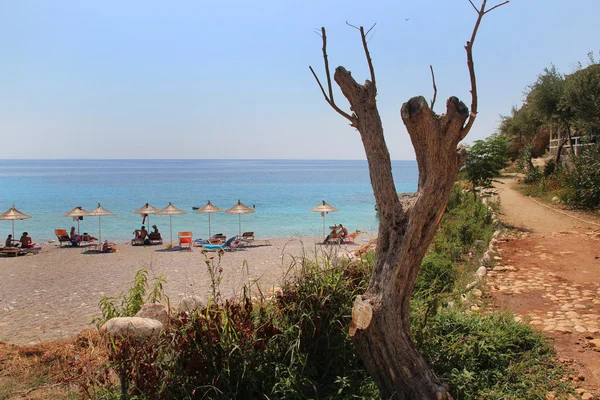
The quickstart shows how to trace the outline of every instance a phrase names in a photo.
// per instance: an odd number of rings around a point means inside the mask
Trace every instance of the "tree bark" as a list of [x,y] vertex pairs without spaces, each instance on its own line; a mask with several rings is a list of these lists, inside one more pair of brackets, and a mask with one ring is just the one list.
[[433,374],[412,341],[409,322],[411,293],[424,255],[436,231],[460,168],[465,160],[466,151],[457,145],[462,138],[464,124],[469,115],[467,107],[455,97],[448,99],[446,115],[439,116],[432,111],[423,97],[414,97],[402,106],[401,115],[415,149],[419,172],[418,190],[411,202],[399,202],[393,180],[390,158],[370,81],[360,86],[343,67],[337,67],[334,77],[351,106],[355,119],[355,126],[359,131],[365,148],[380,221],[375,265],[368,290],[355,300],[351,333],[366,367],[386,398],[419,400],[424,399],[449,399],[448,389]]

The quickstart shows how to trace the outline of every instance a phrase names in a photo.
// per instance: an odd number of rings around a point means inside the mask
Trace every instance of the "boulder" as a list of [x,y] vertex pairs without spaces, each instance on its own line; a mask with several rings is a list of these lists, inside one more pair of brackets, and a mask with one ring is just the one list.
[[117,335],[141,338],[148,338],[157,337],[163,329],[163,324],[155,319],[135,317],[119,317],[108,320],[101,328],[100,333],[106,333],[117,336]]
[[182,299],[179,304],[177,308],[179,312],[190,312],[195,310],[199,308],[204,308],[205,306],[203,300],[198,296],[189,296]]
[[475,276],[479,278],[479,279],[485,277],[487,274],[487,268],[484,266],[480,266],[475,273]]
[[600,339],[592,339],[594,340],[590,340],[589,343],[590,347],[595,348],[600,348]]
[[169,325],[169,310],[166,305],[158,304],[145,304],[139,312],[135,315],[136,317],[153,319],[161,322],[165,326]]

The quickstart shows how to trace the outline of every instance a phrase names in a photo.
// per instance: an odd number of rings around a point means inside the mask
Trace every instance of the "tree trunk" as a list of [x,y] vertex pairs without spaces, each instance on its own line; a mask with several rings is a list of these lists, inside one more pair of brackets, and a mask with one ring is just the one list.
[[414,97],[402,106],[401,115],[415,149],[419,172],[418,191],[410,201],[399,201],[394,184],[390,158],[383,134],[383,130],[375,99],[374,88],[370,81],[360,86],[343,67],[337,67],[334,77],[351,106],[353,113],[353,125],[360,133],[365,149],[380,221],[375,265],[368,290],[355,301],[350,332],[367,369],[381,390],[384,398],[420,400],[425,399],[451,399],[448,390],[434,375],[412,341],[409,322],[411,293],[424,255],[435,234],[460,167],[465,162],[466,152],[462,147],[456,147],[464,134],[463,126],[469,115],[467,107],[455,97],[448,99],[446,115],[439,116],[432,111],[423,97]]

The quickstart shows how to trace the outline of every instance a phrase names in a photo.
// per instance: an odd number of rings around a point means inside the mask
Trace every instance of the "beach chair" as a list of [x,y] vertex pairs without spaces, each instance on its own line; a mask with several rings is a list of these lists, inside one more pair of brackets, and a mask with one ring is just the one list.
[[240,236],[238,236],[238,240],[248,245],[251,242],[255,240],[254,232],[245,232]]
[[342,238],[340,234],[338,233],[333,233],[332,231],[326,241],[326,244],[341,244],[342,242]]
[[211,243],[203,245],[203,249],[210,251],[227,250],[232,251],[236,250],[240,247],[237,242],[236,237],[232,237],[225,242],[226,243],[216,244],[211,244]]
[[356,244],[355,242],[356,236],[357,238],[359,234],[357,233],[351,233],[353,234],[349,234],[344,237],[344,243],[349,244]]
[[134,237],[131,241],[131,245],[134,246],[139,246],[144,244],[144,240],[142,237],[141,230],[135,230],[133,234],[134,234]]
[[55,233],[59,242],[59,247],[62,247],[63,242],[64,243],[68,243],[69,246],[73,245],[72,244],[71,239],[67,233],[67,229],[55,229]]
[[192,232],[180,232],[178,233],[179,243],[179,248],[181,249],[192,250]]
[[154,233],[152,232],[148,234],[148,238],[150,242],[151,245],[159,245],[163,244],[163,240],[160,233]]

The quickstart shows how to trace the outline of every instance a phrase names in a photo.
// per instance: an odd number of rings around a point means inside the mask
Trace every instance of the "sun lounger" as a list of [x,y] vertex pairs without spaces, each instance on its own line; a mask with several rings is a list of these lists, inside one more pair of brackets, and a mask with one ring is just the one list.
[[203,245],[203,249],[205,249],[209,251],[228,250],[232,251],[236,250],[240,247],[237,242],[235,237],[231,237],[227,242],[220,244],[211,244],[211,243]]
[[254,232],[245,232],[240,236],[238,236],[238,240],[245,243],[245,244],[249,244],[255,239]]
[[160,233],[154,233],[152,232],[148,234],[148,238],[150,242],[151,245],[159,245],[163,244],[163,240]]
[[68,245],[72,245],[72,243],[71,239],[67,233],[67,229],[55,229],[55,233],[59,242],[59,245],[61,248],[63,243],[68,243]]
[[21,249],[19,248],[0,248],[0,254],[7,257],[15,257],[19,255],[21,253]]
[[192,250],[192,232],[180,232],[178,233],[179,243],[179,248],[181,249]]
[[349,244],[347,243],[355,244],[355,240],[357,236],[358,237],[359,234],[357,233],[353,233],[345,236],[343,240],[344,240],[344,243]]

